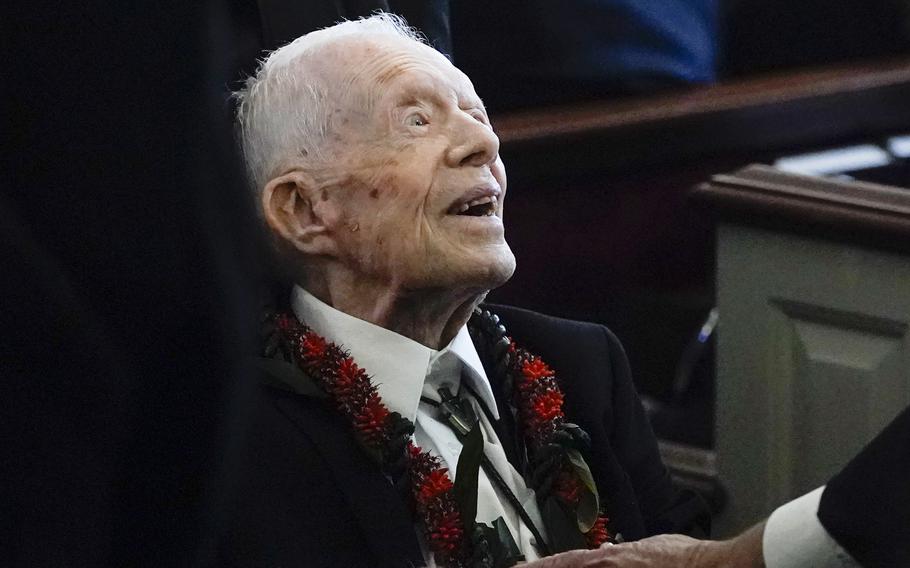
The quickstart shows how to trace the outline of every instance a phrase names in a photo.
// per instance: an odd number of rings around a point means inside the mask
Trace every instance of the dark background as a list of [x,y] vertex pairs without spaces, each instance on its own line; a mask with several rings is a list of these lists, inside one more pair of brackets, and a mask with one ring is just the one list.
[[[671,402],[668,386],[682,351],[713,304],[712,221],[688,205],[686,190],[711,174],[785,152],[879,137],[908,126],[874,110],[895,108],[887,91],[858,104],[816,107],[817,114],[767,101],[721,117],[726,127],[692,117],[638,120],[652,104],[635,101],[660,94],[666,104],[706,84],[907,54],[907,2],[725,2],[718,6],[712,76],[695,74],[692,81],[664,81],[650,74],[619,85],[582,81],[563,90],[558,79],[543,101],[523,100],[518,66],[482,64],[485,56],[465,50],[464,36],[482,47],[528,23],[518,15],[464,2],[452,13],[448,2],[239,2],[210,0],[199,3],[17,2],[5,6],[2,39],[6,140],[0,201],[0,391],[4,456],[0,463],[0,564],[15,566],[180,566],[210,563],[244,417],[263,256],[240,163],[232,141],[229,92],[265,51],[315,28],[386,6],[400,11],[476,77],[480,94],[491,103],[512,180],[507,222],[520,267],[515,279],[495,297],[545,311],[610,324],[627,346],[641,390],[656,399]],[[594,114],[627,118],[616,130],[596,125],[572,137],[521,139],[508,121],[517,108],[544,109],[532,119],[543,126],[566,124],[556,105],[624,103],[632,106],[603,108]],[[708,426],[682,433],[694,442],[710,444],[710,352],[706,353],[690,406]],[[732,130],[739,134],[722,147],[710,140]]]

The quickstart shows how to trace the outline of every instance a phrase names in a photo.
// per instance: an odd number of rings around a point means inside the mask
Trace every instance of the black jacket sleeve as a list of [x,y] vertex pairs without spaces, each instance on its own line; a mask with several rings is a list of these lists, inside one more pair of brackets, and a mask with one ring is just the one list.
[[673,484],[658,452],[657,441],[633,382],[627,357],[618,339],[605,327],[599,326],[607,342],[612,374],[612,394],[610,439],[613,450],[630,480],[639,505],[647,535],[666,533],[683,533],[698,537],[707,537],[710,530],[710,517],[705,503],[701,497],[688,490],[679,489]]
[[865,567],[887,567],[910,566],[910,407],[908,407],[829,482],[821,498],[818,515],[819,519],[828,532],[856,559]]

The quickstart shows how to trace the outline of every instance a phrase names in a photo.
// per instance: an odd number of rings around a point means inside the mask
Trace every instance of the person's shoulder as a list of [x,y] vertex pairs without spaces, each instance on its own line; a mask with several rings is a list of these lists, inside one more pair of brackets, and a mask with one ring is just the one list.
[[604,432],[605,416],[612,416],[616,390],[625,392],[631,383],[626,356],[618,340],[605,326],[595,323],[580,321],[538,313],[527,309],[493,304],[486,304],[481,307],[499,316],[508,334],[517,344],[543,360],[555,373],[566,400],[565,411],[572,421],[590,432]]
[[534,342],[534,338],[557,338],[560,342],[569,341],[583,341],[587,343],[591,341],[605,342],[612,347],[621,349],[620,342],[610,329],[602,324],[550,315],[519,307],[502,304],[486,303],[481,306],[499,316],[510,335],[517,340],[521,339]]
[[585,375],[597,371],[599,375],[605,371],[612,376],[614,367],[626,365],[626,354],[619,340],[607,327],[601,324],[553,316],[518,307],[489,303],[481,307],[499,316],[509,335],[516,343],[541,356],[549,363],[574,374]]

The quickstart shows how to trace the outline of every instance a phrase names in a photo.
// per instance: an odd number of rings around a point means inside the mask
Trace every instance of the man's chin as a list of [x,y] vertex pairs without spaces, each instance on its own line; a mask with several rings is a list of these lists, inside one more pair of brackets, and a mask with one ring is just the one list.
[[478,262],[470,267],[464,275],[463,281],[464,287],[475,288],[489,291],[504,285],[512,276],[516,267],[515,257],[507,247],[506,250]]
[[490,290],[497,288],[505,284],[511,278],[515,271],[516,267],[516,261],[514,256],[509,249],[507,255],[490,264],[488,275],[488,280],[489,284],[486,288]]
[[455,292],[460,291],[479,291],[485,292],[500,287],[508,281],[514,272],[516,264],[514,256],[506,245],[505,250],[500,250],[493,254],[469,258],[450,258],[447,262],[435,264],[435,270],[431,269],[410,288],[415,289],[423,288],[428,289],[443,289]]

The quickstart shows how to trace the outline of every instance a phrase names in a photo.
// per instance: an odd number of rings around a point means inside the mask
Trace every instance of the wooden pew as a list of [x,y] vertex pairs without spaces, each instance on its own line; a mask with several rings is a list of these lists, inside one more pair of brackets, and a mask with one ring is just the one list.
[[716,469],[729,494],[730,506],[717,523],[722,534],[730,534],[751,525],[779,505],[825,483],[910,402],[910,189],[875,184],[790,174],[765,166],[751,166],[730,174],[719,175],[695,189],[694,199],[711,207],[717,218],[717,302],[722,320],[717,346]]
[[[491,295],[491,299],[554,314],[607,324],[624,341],[640,392],[666,409],[675,403],[671,386],[682,355],[715,303],[715,238],[712,218],[688,200],[689,189],[719,172],[729,172],[755,162],[772,163],[778,156],[872,140],[910,132],[910,58],[774,76],[638,100],[621,100],[543,109],[493,117],[510,180],[505,214],[508,239],[518,258],[518,268],[511,282]],[[704,493],[717,511],[725,501],[716,466],[713,353],[709,348],[697,370],[706,376],[682,409],[651,414],[664,456],[677,480]]]
[[668,396],[669,383],[683,349],[714,304],[714,240],[711,220],[686,201],[687,190],[718,172],[731,171],[754,162],[769,163],[780,155],[910,132],[910,59],[901,59],[753,79],[640,100],[607,101],[493,116],[510,179],[506,215],[507,236],[518,258],[518,269],[512,281],[490,297],[496,301],[509,302],[550,313],[607,323],[625,343],[641,390],[659,399]]

